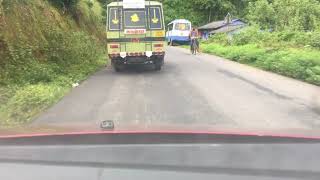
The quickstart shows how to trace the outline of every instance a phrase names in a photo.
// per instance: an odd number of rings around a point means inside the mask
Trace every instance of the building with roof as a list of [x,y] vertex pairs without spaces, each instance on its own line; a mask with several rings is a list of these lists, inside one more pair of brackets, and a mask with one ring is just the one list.
[[246,26],[246,23],[243,21],[239,19],[232,19],[232,20],[225,21],[227,20],[219,21],[215,21],[207,24],[198,28],[201,34],[206,34],[207,32],[210,36],[211,35],[219,33],[223,33],[232,34],[238,31]]

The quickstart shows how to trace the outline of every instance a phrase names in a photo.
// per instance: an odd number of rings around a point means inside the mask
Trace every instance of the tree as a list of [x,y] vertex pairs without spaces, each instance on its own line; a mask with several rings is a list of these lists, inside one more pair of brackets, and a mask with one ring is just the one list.
[[320,17],[320,5],[319,1],[315,0],[289,0],[285,1],[281,0],[274,0],[274,1],[273,5],[276,12],[275,17],[276,15],[276,24],[277,30],[285,30],[285,29],[297,31],[312,31],[316,29],[319,27]]
[[79,0],[50,0],[48,1],[57,7],[60,8],[62,8],[64,12],[70,11],[74,11],[77,4],[78,4]]
[[275,24],[275,11],[271,3],[270,3],[266,0],[259,0],[255,2],[249,2],[248,13],[247,17],[246,17],[251,24],[255,24],[259,26],[260,28],[265,29],[273,29]]
[[266,0],[257,0],[257,1],[249,3],[247,19],[251,24],[255,24],[259,25],[263,29],[273,29],[279,31],[287,30],[294,31],[313,31],[318,29],[320,24],[320,4],[318,0],[274,0],[270,1]]
[[214,19],[220,19],[222,18],[229,12],[233,14],[236,8],[234,4],[231,1],[227,0],[194,0],[195,7],[198,7],[198,10],[203,11],[206,15],[208,17],[208,21],[206,22],[210,22]]

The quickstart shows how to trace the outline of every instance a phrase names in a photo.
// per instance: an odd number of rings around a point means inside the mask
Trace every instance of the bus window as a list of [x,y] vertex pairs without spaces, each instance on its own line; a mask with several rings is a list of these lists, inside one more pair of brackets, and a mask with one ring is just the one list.
[[125,28],[129,29],[142,28],[146,28],[146,13],[145,11],[133,10],[125,10],[124,13],[124,22]]
[[185,31],[189,31],[190,29],[190,24],[186,23],[176,23],[175,26],[175,30]]
[[168,31],[172,31],[173,29],[173,24],[169,24],[168,27],[167,25]]
[[122,28],[122,9],[117,7],[113,7],[109,9],[109,15],[108,13],[109,19],[108,18],[109,25],[109,30],[121,30]]
[[150,7],[149,10],[150,15],[149,16],[149,28],[152,29],[163,29],[162,18],[162,13],[160,7]]

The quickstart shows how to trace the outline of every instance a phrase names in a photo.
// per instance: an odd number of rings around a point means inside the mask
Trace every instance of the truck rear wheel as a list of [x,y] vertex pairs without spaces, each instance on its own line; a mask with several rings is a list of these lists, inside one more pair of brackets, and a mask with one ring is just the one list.
[[117,72],[121,72],[121,68],[117,66],[114,66],[114,70]]
[[155,69],[156,71],[160,71],[162,67],[162,66],[164,63],[164,56],[160,57],[157,57],[155,61]]
[[121,70],[122,70],[120,66],[117,62],[117,59],[112,59],[111,63],[112,61],[112,66],[115,71],[117,72],[121,72]]
[[155,64],[155,69],[156,71],[160,71],[162,67],[162,65],[160,64]]

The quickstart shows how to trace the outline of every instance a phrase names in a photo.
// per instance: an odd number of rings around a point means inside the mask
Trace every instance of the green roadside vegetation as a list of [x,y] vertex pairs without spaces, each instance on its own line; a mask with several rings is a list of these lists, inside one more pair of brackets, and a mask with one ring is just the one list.
[[[238,34],[234,35],[232,38],[224,34],[216,35],[209,40],[201,43],[202,52],[217,55],[241,63],[246,64],[269,71],[311,83],[316,85],[320,85],[320,33],[285,32],[275,32],[271,33],[267,32],[262,32],[255,28],[251,27]],[[303,42],[296,42],[300,37]]]
[[[320,0],[248,0],[239,7],[231,0],[222,0],[221,3],[230,4],[229,8],[235,17],[241,18],[249,25],[240,31],[227,34],[215,34],[207,41],[201,42],[201,48],[203,52],[218,55],[237,62],[250,65],[259,68],[297,79],[320,86]],[[203,0],[203,2],[212,2],[209,0]],[[215,18],[221,13],[215,13]]]
[[38,114],[56,102],[72,89],[73,85],[79,83],[91,74],[95,72],[106,64],[106,60],[104,44],[104,24],[102,14],[102,9],[100,3],[96,1],[82,0],[0,0],[0,127],[17,125],[29,122]]

